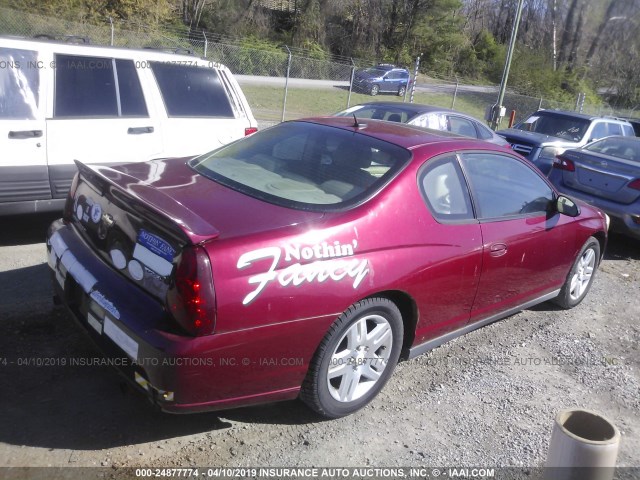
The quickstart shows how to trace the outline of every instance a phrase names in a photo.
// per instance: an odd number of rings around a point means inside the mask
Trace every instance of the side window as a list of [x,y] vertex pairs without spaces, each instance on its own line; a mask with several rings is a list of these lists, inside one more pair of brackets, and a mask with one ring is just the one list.
[[449,130],[454,133],[468,137],[477,138],[476,130],[472,122],[464,118],[452,115],[449,115]]
[[430,113],[424,116],[420,126],[438,130],[447,131],[447,119],[445,115],[434,113]]
[[212,117],[235,118],[232,107],[216,70],[210,68],[155,62],[151,62],[151,67],[159,87],[168,115],[174,117]]
[[419,185],[422,194],[435,218],[439,220],[466,220],[474,218],[469,193],[456,157],[447,157],[433,162],[429,162],[419,175]]
[[622,127],[623,131],[623,135],[628,136],[634,136],[636,135],[634,130],[632,126],[628,125],[623,125]]
[[534,170],[518,160],[509,156],[487,153],[462,154],[462,164],[469,180],[478,213],[478,217],[482,219],[495,219],[535,213],[541,214],[546,212],[554,197],[552,189],[547,184]]
[[590,141],[600,139],[605,137],[608,136],[607,129],[607,124],[604,122],[600,122],[596,123],[593,129],[590,139],[589,138]]
[[36,51],[8,48],[0,48],[0,119],[13,119],[32,120],[36,118],[39,99],[39,70],[36,66],[38,58]]
[[623,135],[622,128],[620,124],[612,123],[608,123],[608,136],[615,135]]
[[493,138],[493,134],[491,132],[488,128],[481,124],[476,124],[476,129],[478,133],[479,138],[486,140]]
[[118,106],[112,59],[95,57],[86,57],[66,55],[56,55],[55,86],[55,100],[54,117],[83,117],[98,116],[105,117],[118,116]]
[[121,115],[125,116],[148,117],[148,113],[143,93],[138,75],[133,61],[129,60],[117,59],[116,64],[121,110]]

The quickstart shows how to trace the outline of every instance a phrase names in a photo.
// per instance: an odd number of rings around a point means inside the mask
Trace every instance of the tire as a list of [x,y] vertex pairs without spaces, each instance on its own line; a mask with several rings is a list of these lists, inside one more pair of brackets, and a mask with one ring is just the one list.
[[402,97],[403,96],[405,95],[406,91],[406,86],[400,86],[398,90],[398,96]]
[[569,309],[578,305],[584,298],[590,289],[594,279],[600,258],[600,244],[594,237],[590,237],[585,243],[577,257],[558,296],[554,299],[554,303],[565,309]]
[[370,91],[370,95],[372,96],[376,96],[379,92],[379,86],[374,84],[374,85],[371,86]]
[[300,398],[314,411],[327,418],[338,418],[352,413],[360,409],[370,402],[384,386],[390,377],[398,361],[403,341],[403,326],[401,314],[394,303],[384,298],[369,298],[358,302],[347,309],[333,324],[317,349],[301,389]]

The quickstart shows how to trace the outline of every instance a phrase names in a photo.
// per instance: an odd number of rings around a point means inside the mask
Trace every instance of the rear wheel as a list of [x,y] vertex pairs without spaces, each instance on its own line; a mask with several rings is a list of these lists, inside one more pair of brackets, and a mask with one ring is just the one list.
[[331,327],[317,350],[301,390],[301,399],[313,410],[328,418],[337,418],[353,413],[367,404],[376,396],[389,379],[398,360],[402,344],[403,328],[401,314],[394,303],[384,298],[369,298],[356,303],[341,315]]
[[597,269],[600,256],[600,245],[596,238],[590,237],[585,243],[577,257],[567,278],[558,296],[553,301],[564,309],[569,309],[578,305],[584,298],[591,287]]
[[374,85],[371,86],[370,93],[373,96],[377,95],[379,92],[379,86],[374,84]]
[[406,92],[406,86],[400,86],[398,92],[398,96],[404,96]]

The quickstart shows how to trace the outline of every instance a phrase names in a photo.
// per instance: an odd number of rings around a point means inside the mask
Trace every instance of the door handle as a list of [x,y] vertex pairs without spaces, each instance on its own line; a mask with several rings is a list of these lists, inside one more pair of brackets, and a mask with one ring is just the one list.
[[146,127],[129,127],[128,130],[128,134],[142,134],[153,133],[154,131],[154,127],[152,126],[148,126]]
[[503,243],[494,243],[496,244],[492,244],[489,248],[490,254],[493,257],[499,257],[507,253],[507,245]]
[[34,138],[38,138],[43,136],[43,130],[26,130],[24,131],[9,131],[8,138],[13,139],[21,139]]

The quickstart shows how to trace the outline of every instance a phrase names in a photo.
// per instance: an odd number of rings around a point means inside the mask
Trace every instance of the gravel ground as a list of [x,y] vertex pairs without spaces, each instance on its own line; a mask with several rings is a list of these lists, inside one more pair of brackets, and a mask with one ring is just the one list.
[[640,243],[614,235],[591,291],[581,306],[566,312],[546,303],[471,333],[414,360],[400,364],[386,388],[371,405],[350,417],[323,422],[298,401],[206,414],[175,416],[154,412],[142,397],[121,387],[120,377],[108,366],[18,366],[18,358],[100,357],[99,353],[60,308],[51,306],[51,288],[44,256],[43,231],[54,216],[40,215],[24,220],[0,219],[0,318],[3,334],[0,338],[0,357],[13,362],[0,366],[0,464],[7,466],[102,466],[117,470],[122,467],[254,466],[544,466],[554,417],[560,409],[574,407],[588,408],[608,417],[622,432],[618,466],[640,466],[640,302]]

